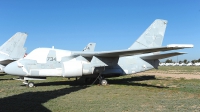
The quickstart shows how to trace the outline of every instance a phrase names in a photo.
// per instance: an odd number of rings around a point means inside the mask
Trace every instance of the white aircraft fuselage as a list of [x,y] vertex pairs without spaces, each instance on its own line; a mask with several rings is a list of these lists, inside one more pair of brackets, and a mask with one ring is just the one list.
[[[180,55],[185,53],[176,52],[163,54],[160,54],[161,51],[166,51],[193,47],[193,45],[183,44],[180,45],[176,44],[172,44],[162,48],[162,44],[167,23],[167,20],[156,19],[146,30],[128,49],[122,50],[106,51],[102,51],[98,52],[94,50],[96,44],[92,43],[88,44],[88,46],[82,51],[73,51],[63,50],[51,48],[38,48],[34,50],[25,57],[17,61],[13,62],[6,66],[5,71],[8,74],[20,76],[26,81],[31,80],[38,80],[53,76],[58,76],[71,78],[72,77],[94,77],[98,78],[101,84],[107,84],[107,81],[103,78],[118,75],[118,76],[123,75],[132,74],[156,68],[159,66],[159,59],[167,58],[173,56]],[[31,88],[34,84],[25,82],[25,84],[29,84]]]
[[149,61],[145,61],[139,57],[144,55],[135,56],[131,56],[111,58],[102,58],[100,59],[94,56],[91,60],[89,60],[82,56],[78,56],[72,55],[74,53],[71,51],[63,50],[47,48],[38,48],[33,51],[26,57],[10,64],[9,65],[9,66],[5,68],[10,71],[6,73],[19,76],[42,77],[56,76],[69,77],[80,77],[85,75],[102,74],[118,74],[122,75],[127,74],[131,74],[135,73],[140,72],[154,68],[158,67],[159,61],[157,60]]

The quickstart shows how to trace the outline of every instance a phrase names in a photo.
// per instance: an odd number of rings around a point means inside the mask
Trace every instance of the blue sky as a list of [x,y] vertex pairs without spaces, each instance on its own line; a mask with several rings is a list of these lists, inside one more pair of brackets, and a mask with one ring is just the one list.
[[168,20],[168,24],[165,35],[163,46],[170,44],[194,44],[195,48],[179,50],[181,52],[185,52],[189,53],[178,57],[180,60],[186,59],[191,60],[200,58],[200,1],[198,0],[126,0],[18,0],[0,0],[0,45],[2,44],[16,32],[28,32],[28,37],[25,45],[27,48],[27,53],[31,52],[34,49],[40,47],[48,47],[55,46],[55,48],[70,50],[82,50],[89,42],[93,42],[97,43],[95,51],[117,50],[126,49],[138,38],[155,19],[164,19]]

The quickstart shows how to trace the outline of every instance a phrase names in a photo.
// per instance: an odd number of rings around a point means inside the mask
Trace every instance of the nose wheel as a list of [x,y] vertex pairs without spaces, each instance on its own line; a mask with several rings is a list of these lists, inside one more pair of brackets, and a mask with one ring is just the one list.
[[34,83],[32,82],[30,82],[26,85],[31,88],[34,87]]
[[28,82],[28,80],[26,80],[22,83],[24,84],[28,87],[32,88],[33,86],[34,88],[34,83],[32,82]]

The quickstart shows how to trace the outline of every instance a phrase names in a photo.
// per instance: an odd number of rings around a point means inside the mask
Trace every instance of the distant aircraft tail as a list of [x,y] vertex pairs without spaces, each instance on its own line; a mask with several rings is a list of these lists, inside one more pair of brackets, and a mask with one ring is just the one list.
[[156,19],[146,30],[131,46],[129,49],[138,49],[149,48],[158,47],[162,46],[162,44],[164,36],[167,23],[167,21],[166,20]]
[[92,52],[94,51],[96,44],[97,43],[89,43],[83,50],[83,51]]
[[26,51],[26,48],[24,48],[25,40],[26,42],[27,34],[25,33],[18,32],[14,35],[1,46],[0,47],[0,52],[5,54],[14,59],[16,59],[23,58]]

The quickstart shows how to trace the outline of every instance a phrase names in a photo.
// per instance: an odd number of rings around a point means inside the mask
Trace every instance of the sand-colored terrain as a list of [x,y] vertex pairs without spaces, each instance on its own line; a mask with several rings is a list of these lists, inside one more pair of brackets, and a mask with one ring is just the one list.
[[137,77],[137,75],[140,76],[145,75],[149,76],[149,75],[153,76],[152,75],[156,77],[169,78],[173,78],[178,79],[176,78],[192,79],[200,79],[200,67],[196,66],[159,66],[158,69],[154,69],[147,71],[135,74]]
[[150,72],[146,71],[148,72],[137,73],[136,75],[140,76],[145,75],[152,75],[150,76],[155,75],[157,77],[164,77],[177,78],[192,79],[200,79],[200,75],[192,74],[187,74],[175,73],[177,74],[169,73],[158,73],[154,72],[156,73]]

